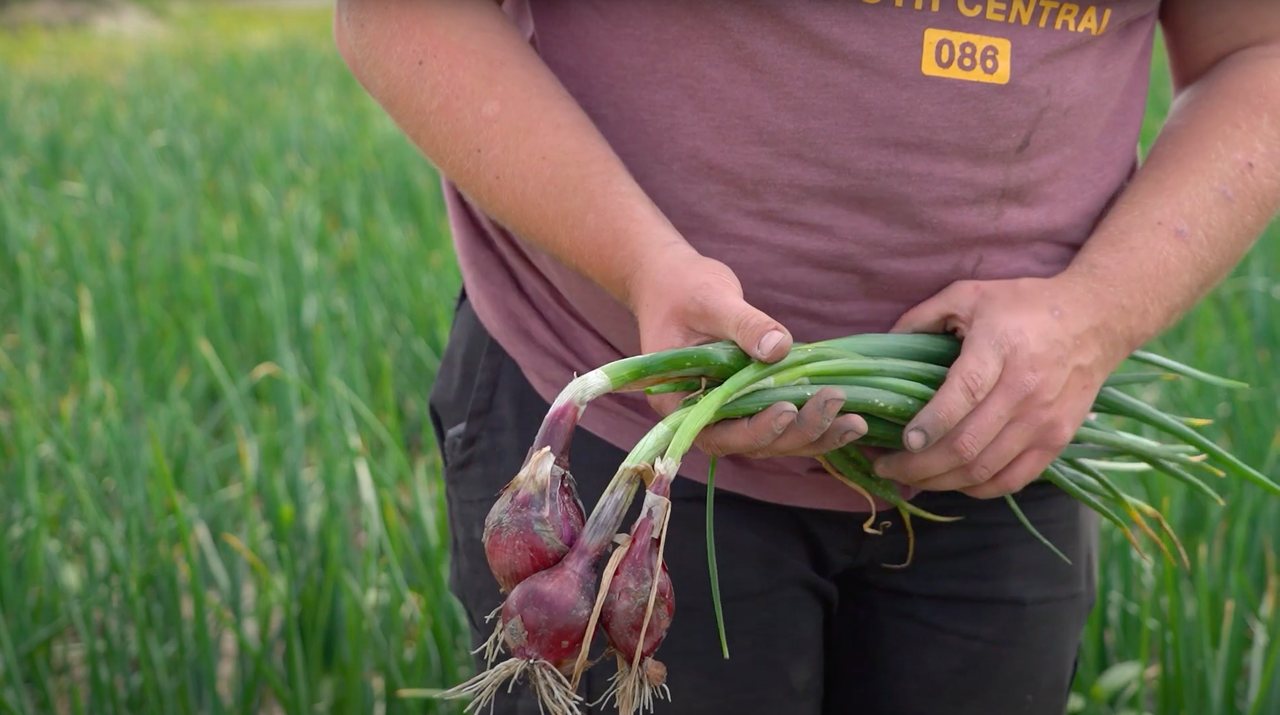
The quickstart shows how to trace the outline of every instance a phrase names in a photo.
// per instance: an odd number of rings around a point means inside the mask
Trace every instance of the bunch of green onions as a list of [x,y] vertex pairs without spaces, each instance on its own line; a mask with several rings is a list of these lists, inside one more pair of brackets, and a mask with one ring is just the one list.
[[[823,387],[835,387],[844,394],[843,411],[863,415],[869,430],[860,440],[817,458],[831,475],[867,498],[873,509],[863,528],[876,534],[874,496],[898,510],[909,538],[908,566],[914,545],[911,517],[946,522],[956,518],[927,512],[903,497],[894,484],[878,476],[859,446],[902,449],[904,427],[934,395],[960,351],[960,341],[949,335],[864,334],[798,345],[779,363],[756,362],[732,344],[723,342],[627,358],[600,367],[569,382],[551,407],[522,467],[488,515],[485,538],[491,568],[508,596],[492,617],[499,621],[485,650],[491,667],[443,696],[475,698],[468,709],[489,703],[503,683],[527,676],[544,707],[555,715],[578,712],[577,684],[584,669],[613,653],[619,670],[607,695],[624,714],[652,708],[655,699],[667,694],[665,669],[653,656],[671,624],[675,594],[661,557],[670,510],[669,487],[700,431],[717,421],[753,415],[780,401],[802,405]],[[1157,508],[1125,492],[1109,474],[1143,469],[1165,476],[1222,505],[1224,499],[1207,483],[1206,476],[1242,478],[1280,496],[1280,486],[1195,430],[1209,421],[1169,415],[1124,392],[1123,387],[1185,378],[1232,389],[1246,386],[1146,351],[1137,351],[1106,381],[1073,441],[1040,476],[1120,528],[1138,554],[1147,559],[1134,529],[1150,538],[1168,560],[1188,561],[1185,550]],[[589,402],[610,392],[635,391],[692,393],[633,446],[584,523],[567,457],[573,431]],[[715,460],[707,481],[707,545],[713,597],[722,649],[729,656],[717,586],[712,514]],[[618,533],[627,508],[643,485],[645,507],[627,534]],[[1005,500],[1023,525],[1061,559],[1067,557],[1037,531],[1010,495]],[[1155,430],[1165,438],[1156,440],[1110,425],[1127,421]],[[593,662],[587,659],[598,629],[604,632],[606,651]],[[513,656],[494,667],[495,657],[506,648]]]

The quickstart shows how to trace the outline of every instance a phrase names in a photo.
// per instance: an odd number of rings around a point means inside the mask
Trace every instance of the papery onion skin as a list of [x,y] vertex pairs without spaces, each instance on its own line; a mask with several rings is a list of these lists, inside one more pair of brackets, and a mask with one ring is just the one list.
[[558,563],[566,556],[581,534],[585,523],[584,511],[572,475],[560,466],[550,450],[545,448],[532,454],[522,469],[504,489],[487,516],[482,539],[488,563],[502,593],[507,593],[525,579]]
[[[631,531],[628,550],[615,571],[604,601],[600,619],[602,627],[612,646],[629,662],[633,659],[640,642],[642,627],[644,631],[644,641],[639,658],[647,659],[655,653],[669,630],[675,607],[673,587],[665,562],[659,563],[659,536],[669,514],[670,503],[668,497],[671,477],[659,474],[646,493],[644,506]],[[653,609],[648,626],[644,627],[645,617],[652,590],[655,571],[658,579]]]

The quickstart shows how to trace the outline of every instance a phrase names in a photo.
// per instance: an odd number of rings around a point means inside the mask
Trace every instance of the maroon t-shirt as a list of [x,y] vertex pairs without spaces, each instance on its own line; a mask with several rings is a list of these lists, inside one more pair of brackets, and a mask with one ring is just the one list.
[[[625,0],[508,0],[504,7],[612,145],[640,184],[693,247],[736,271],[748,301],[787,326],[799,342],[888,329],[903,312],[956,280],[1051,276],[1066,267],[1134,169],[1145,106],[1159,0],[1072,3],[1041,0],[847,0],[826,2]],[[597,287],[489,220],[445,181],[451,225],[463,279],[478,316],[549,402],[575,374],[638,352],[637,326],[628,311]],[[717,486],[765,500],[834,509],[865,511],[867,502],[806,458],[732,458],[719,460]],[[640,393],[605,396],[588,407],[582,425],[627,451],[658,419]],[[707,459],[694,449],[684,461],[683,475],[705,480]]]

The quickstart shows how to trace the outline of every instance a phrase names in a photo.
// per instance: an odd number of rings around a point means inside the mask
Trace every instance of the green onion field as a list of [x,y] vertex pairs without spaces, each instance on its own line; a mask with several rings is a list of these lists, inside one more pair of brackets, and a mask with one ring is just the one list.
[[[469,676],[466,632],[446,584],[448,547],[436,453],[425,407],[458,287],[435,173],[349,75],[332,44],[329,8],[179,7],[166,11],[161,29],[130,34],[0,29],[0,689],[0,714],[455,713],[462,708],[422,697]],[[1119,476],[1166,514],[1187,548],[1191,569],[1143,559],[1107,524],[1098,604],[1088,629],[1071,711],[1094,714],[1280,714],[1280,501],[1238,480],[1223,480],[1226,508],[1187,497],[1167,480],[1135,474]],[[1234,275],[1155,347],[1166,355],[1252,384],[1245,392],[1172,382],[1145,396],[1173,414],[1213,418],[1204,432],[1274,479],[1280,474],[1280,232],[1278,224]],[[1154,136],[1169,98],[1166,77],[1156,67],[1146,142]]]

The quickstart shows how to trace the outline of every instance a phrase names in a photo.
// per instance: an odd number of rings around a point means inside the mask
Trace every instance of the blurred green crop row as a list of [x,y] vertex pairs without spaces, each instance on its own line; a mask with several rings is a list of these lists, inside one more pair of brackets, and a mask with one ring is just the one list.
[[459,284],[444,229],[437,182],[425,164],[349,78],[330,46],[326,14],[225,9],[179,16],[163,35],[139,39],[29,33],[0,41],[0,489],[0,612],[0,712],[184,713],[255,712],[423,712],[393,696],[397,688],[437,686],[464,676],[468,665],[459,612],[446,590],[446,533],[425,404]]

